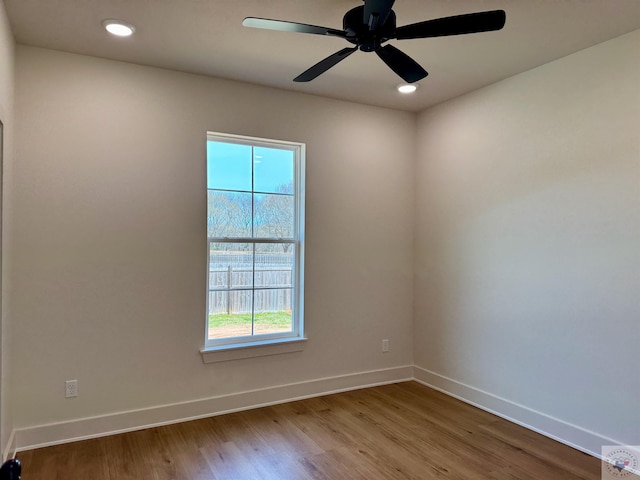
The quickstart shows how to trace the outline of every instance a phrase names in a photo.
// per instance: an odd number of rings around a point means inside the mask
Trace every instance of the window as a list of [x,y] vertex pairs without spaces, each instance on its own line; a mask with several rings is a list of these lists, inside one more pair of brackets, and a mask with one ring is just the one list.
[[222,349],[303,340],[304,187],[304,144],[213,133],[207,134],[207,217],[208,251],[207,306],[205,349]]

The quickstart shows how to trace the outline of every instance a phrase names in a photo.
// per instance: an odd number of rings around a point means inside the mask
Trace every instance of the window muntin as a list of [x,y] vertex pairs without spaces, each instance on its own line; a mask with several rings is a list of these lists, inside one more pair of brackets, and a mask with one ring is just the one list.
[[304,144],[209,133],[207,137],[207,221],[208,243],[207,308],[205,347],[241,345],[303,338],[304,164]]

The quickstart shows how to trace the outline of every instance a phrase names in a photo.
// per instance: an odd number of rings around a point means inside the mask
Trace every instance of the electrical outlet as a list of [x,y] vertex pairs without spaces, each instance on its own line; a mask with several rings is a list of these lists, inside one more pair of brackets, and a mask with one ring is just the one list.
[[388,352],[389,350],[389,340],[387,339],[383,339],[382,342],[382,352]]
[[65,382],[65,398],[77,397],[78,395],[78,381],[76,380],[68,380],[66,381]]

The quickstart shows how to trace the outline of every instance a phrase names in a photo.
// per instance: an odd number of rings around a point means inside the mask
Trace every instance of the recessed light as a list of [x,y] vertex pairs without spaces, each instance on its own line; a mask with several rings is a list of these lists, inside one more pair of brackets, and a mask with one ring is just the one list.
[[124,37],[130,36],[134,33],[135,29],[132,25],[122,21],[114,19],[108,19],[103,21],[103,25],[108,32],[114,35]]
[[406,94],[415,92],[417,89],[417,84],[400,84],[402,85],[398,85],[397,90],[401,93]]

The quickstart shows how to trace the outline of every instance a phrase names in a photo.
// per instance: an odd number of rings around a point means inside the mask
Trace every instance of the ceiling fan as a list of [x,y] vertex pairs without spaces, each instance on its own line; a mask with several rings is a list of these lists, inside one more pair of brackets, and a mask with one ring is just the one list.
[[391,39],[402,40],[465,34],[499,30],[503,28],[507,17],[503,10],[497,10],[472,13],[424,21],[396,28],[396,16],[392,8],[395,0],[364,0],[364,5],[349,10],[343,17],[343,30],[286,21],[251,17],[245,18],[242,24],[246,27],[340,37],[355,45],[341,50],[322,60],[295,78],[294,82],[308,82],[314,79],[359,49],[365,52],[375,52],[387,66],[408,83],[417,82],[429,74],[410,57],[392,45],[384,43]]

